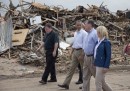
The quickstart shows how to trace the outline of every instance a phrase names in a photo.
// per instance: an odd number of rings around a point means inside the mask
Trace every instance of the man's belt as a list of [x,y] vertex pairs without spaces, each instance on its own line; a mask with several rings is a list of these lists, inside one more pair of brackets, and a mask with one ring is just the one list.
[[74,50],[81,50],[83,48],[74,48]]
[[86,54],[87,57],[91,57],[95,55],[92,54],[88,55]]

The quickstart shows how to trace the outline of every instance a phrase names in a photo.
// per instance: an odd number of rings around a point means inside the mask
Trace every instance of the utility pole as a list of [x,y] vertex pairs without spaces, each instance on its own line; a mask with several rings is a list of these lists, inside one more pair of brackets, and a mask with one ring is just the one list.
[[23,5],[23,0],[19,0],[20,5],[21,7],[21,11],[25,10],[24,9],[22,5]]
[[0,2],[0,9],[2,6],[2,2]]

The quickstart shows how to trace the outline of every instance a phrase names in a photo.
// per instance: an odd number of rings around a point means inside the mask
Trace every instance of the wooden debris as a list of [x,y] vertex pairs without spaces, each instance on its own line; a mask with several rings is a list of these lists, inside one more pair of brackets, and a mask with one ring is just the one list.
[[[45,23],[50,22],[53,24],[53,28],[60,36],[60,40],[65,40],[64,35],[66,35],[65,37],[69,37],[75,29],[74,25],[77,19],[78,20],[85,21],[89,19],[91,19],[95,20],[95,23],[96,27],[102,25],[106,26],[108,29],[110,39],[112,43],[112,61],[117,61],[117,63],[124,60],[122,56],[122,47],[127,40],[130,39],[130,35],[129,37],[130,31],[130,19],[126,18],[124,12],[120,11],[117,11],[116,15],[112,14],[103,4],[103,3],[98,7],[99,6],[91,5],[91,6],[87,4],[89,7],[90,8],[86,8],[82,6],[79,6],[74,9],[71,11],[67,9],[66,9],[62,6],[51,6],[43,5],[40,3],[30,3],[25,1],[23,2],[31,6],[28,7],[30,8],[23,8],[24,5],[21,1],[20,7],[22,8],[22,11],[15,10],[17,9],[15,8],[11,9],[13,8],[8,9],[11,13],[7,13],[5,17],[7,18],[9,15],[10,14],[12,16],[13,26],[14,24],[14,29],[18,31],[14,34],[19,34],[24,31],[25,28],[29,29],[29,31],[27,35],[27,37],[21,38],[24,36],[19,36],[22,41],[24,38],[25,42],[20,43],[20,45],[16,44],[16,42],[20,42],[19,38],[13,39],[13,43],[18,46],[16,46],[10,49],[10,53],[11,57],[18,57],[19,53],[24,52],[26,55],[21,54],[20,57],[21,60],[24,60],[23,63],[26,63],[25,61],[27,60],[32,60],[30,61],[31,62],[27,61],[27,63],[29,63],[34,62],[34,60],[30,59],[30,52],[35,52],[39,45],[37,42],[38,41],[42,41],[44,36],[43,28],[44,28]],[[63,55],[60,55],[58,59],[58,63],[59,63],[63,60],[66,65],[66,60],[68,65],[70,63],[69,59],[70,61],[69,53],[70,49],[68,50],[61,50],[62,54]],[[42,23],[38,24],[30,25],[30,23],[29,19],[34,17],[36,16],[41,16]],[[41,55],[40,51],[37,55],[39,57],[43,56],[43,51]],[[4,53],[3,56],[6,57],[5,55],[8,53]],[[21,31],[18,30],[20,29]],[[34,59],[37,60],[39,59]]]

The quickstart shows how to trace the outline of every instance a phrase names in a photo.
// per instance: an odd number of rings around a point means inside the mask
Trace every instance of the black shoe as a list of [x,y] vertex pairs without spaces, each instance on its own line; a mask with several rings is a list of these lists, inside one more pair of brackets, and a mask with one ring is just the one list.
[[79,89],[82,89],[82,87],[79,87]]
[[74,84],[82,84],[84,82],[80,81],[78,81]]
[[69,89],[69,86],[67,85],[57,85],[62,88]]
[[43,85],[48,83],[42,80],[38,82],[42,84],[43,84]]
[[57,80],[48,80],[48,82],[57,82]]

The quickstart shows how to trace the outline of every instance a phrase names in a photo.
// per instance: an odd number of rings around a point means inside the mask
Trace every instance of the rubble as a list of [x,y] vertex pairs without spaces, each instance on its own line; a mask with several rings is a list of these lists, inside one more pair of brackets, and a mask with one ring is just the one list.
[[[35,62],[35,63],[37,66],[36,61],[38,64],[38,62],[42,62],[43,61],[42,58],[43,57],[38,57],[36,53],[24,54],[23,53],[19,54],[20,61],[19,59],[19,61],[23,64],[28,64],[34,62]],[[42,63],[40,63],[40,64],[41,64]],[[41,60],[41,61],[40,61],[40,60]]]
[[[10,5],[10,8],[6,14],[4,18],[6,20],[10,15],[12,18],[13,26],[14,30],[20,31],[18,30],[21,29],[29,29],[29,31],[24,42],[24,44],[16,46],[13,46],[10,51],[11,57],[12,58],[17,58],[19,54],[21,64],[22,63],[31,63],[36,61],[37,60],[41,61],[42,62],[38,64],[43,64],[44,55],[43,51],[38,52],[37,54],[35,50],[39,47],[39,41],[42,41],[44,36],[43,28],[45,23],[50,22],[53,24],[53,28],[60,36],[60,40],[66,42],[66,39],[69,41],[67,38],[72,37],[72,35],[75,30],[74,23],[75,25],[76,20],[82,20],[83,22],[89,19],[93,19],[95,22],[96,27],[100,25],[103,25],[107,27],[109,31],[109,35],[112,45],[112,63],[115,64],[122,63],[122,65],[125,60],[124,61],[124,57],[122,54],[123,47],[124,45],[130,38],[129,33],[130,35],[130,19],[125,16],[127,14],[119,10],[117,12],[115,15],[110,12],[103,4],[103,3],[98,7],[99,6],[91,5],[91,6],[87,4],[89,8],[86,8],[82,6],[77,6],[75,9],[71,10],[66,9],[62,6],[48,6],[44,4],[38,3],[33,2],[31,3],[24,1],[23,2],[25,3],[22,5],[14,6],[12,2]],[[61,65],[60,63],[64,64],[69,64],[70,62],[70,52],[69,52],[71,48],[66,49],[66,48],[61,49],[60,47],[60,54],[58,58],[57,65]],[[7,57],[8,50],[1,55],[1,57],[2,57],[8,58]],[[42,18],[37,22],[39,23],[35,23],[38,19],[34,17],[38,17],[38,16]],[[25,4],[30,6],[27,8],[23,8],[24,4]],[[22,9],[21,11],[17,10],[17,7],[21,7]],[[31,21],[30,20],[30,19],[35,19]],[[24,54],[21,53],[23,52]]]

